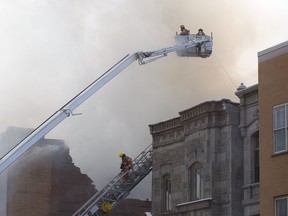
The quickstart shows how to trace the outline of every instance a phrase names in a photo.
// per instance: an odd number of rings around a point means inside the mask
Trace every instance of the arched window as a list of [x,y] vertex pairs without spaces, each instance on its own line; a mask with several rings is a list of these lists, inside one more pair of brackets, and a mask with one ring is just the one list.
[[204,197],[204,186],[203,173],[203,169],[202,164],[197,162],[190,167],[190,196],[191,200],[196,200],[205,198]]
[[172,210],[172,205],[171,188],[171,176],[170,174],[166,174],[162,179],[163,180],[162,187],[162,208],[163,212],[167,212]]

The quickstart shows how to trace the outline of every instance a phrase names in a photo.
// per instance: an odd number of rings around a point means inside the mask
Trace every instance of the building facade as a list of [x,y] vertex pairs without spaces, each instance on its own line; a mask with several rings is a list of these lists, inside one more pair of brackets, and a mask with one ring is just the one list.
[[288,216],[288,186],[287,182],[288,178],[287,166],[288,162],[288,131],[288,87],[287,83],[288,77],[288,41],[257,53],[258,54],[259,98],[259,102],[260,144],[260,180],[261,184],[260,191],[260,210],[261,216]]
[[154,216],[163,215],[204,216],[243,216],[243,209],[242,205],[243,197],[243,147],[241,134],[239,128],[239,104],[224,99],[219,101],[211,101],[203,103],[179,113],[179,117],[163,122],[156,124],[150,125],[150,130],[153,140],[154,155],[153,160],[152,183],[152,211]]
[[260,183],[259,185],[260,177],[259,147],[259,114],[258,91],[258,85],[254,85],[247,88],[247,87],[242,84],[237,90],[236,95],[240,100],[239,110],[240,112],[240,117],[239,128],[241,133],[243,146],[243,199],[242,203],[244,214],[244,216],[259,216],[260,211],[259,208],[259,199]]

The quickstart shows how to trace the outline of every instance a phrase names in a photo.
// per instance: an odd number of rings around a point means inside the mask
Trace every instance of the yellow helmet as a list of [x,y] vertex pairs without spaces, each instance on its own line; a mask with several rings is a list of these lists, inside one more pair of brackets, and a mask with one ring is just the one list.
[[124,152],[120,152],[119,155],[121,157],[126,154]]
[[106,213],[110,212],[112,209],[112,205],[110,203],[106,202],[104,202],[101,207],[101,210]]

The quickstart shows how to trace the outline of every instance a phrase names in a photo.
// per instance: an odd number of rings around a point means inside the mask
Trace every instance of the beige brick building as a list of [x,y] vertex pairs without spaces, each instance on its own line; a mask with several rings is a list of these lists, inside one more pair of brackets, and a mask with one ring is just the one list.
[[288,216],[288,173],[287,169],[288,159],[288,106],[288,87],[287,83],[288,79],[288,41],[262,51],[258,53],[259,73],[259,102],[260,142],[260,198],[260,212],[261,216]]

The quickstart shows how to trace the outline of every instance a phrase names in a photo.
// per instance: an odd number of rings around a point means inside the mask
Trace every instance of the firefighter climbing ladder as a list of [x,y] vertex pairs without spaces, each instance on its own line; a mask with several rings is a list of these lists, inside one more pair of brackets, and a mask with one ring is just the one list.
[[150,145],[140,154],[133,160],[133,168],[125,173],[121,172],[109,183],[99,192],[96,194],[81,207],[78,211],[73,214],[73,216],[101,216],[107,213],[121,201],[121,200],[126,198],[131,190],[145,177],[149,174],[152,169],[152,145]]

